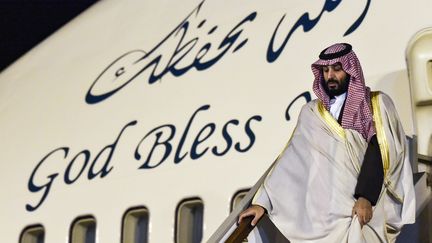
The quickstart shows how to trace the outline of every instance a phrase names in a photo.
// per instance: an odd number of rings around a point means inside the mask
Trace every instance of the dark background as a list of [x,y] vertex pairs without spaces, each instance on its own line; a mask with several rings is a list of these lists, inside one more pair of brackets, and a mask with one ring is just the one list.
[[0,0],[0,72],[36,45],[80,13],[97,1],[95,0],[29,0],[25,1],[21,0]]

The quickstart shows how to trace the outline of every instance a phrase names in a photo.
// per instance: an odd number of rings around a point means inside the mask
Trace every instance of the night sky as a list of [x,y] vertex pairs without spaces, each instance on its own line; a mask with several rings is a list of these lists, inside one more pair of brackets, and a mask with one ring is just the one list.
[[0,0],[0,27],[1,31],[0,38],[0,72],[24,54],[51,34],[94,3],[96,0],[87,0],[89,1],[80,0]]

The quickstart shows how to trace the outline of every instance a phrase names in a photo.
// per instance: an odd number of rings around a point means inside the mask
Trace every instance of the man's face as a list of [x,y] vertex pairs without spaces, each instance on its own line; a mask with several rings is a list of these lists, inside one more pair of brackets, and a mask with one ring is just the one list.
[[347,91],[348,87],[349,75],[343,70],[341,64],[339,63],[335,63],[337,64],[322,67],[322,70],[324,78],[324,86],[326,90],[330,96],[335,96],[340,95]]

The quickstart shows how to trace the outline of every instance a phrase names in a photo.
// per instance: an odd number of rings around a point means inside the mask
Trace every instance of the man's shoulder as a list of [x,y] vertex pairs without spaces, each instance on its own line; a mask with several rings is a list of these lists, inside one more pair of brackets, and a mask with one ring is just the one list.
[[[388,115],[394,116],[394,114],[399,121],[399,118],[397,114],[397,110],[395,105],[391,97],[387,94],[381,91],[374,91],[373,93],[372,91],[372,96],[377,96],[377,100],[378,104],[377,104],[381,111],[386,111],[384,112]],[[372,106],[374,106],[374,104],[372,101]]]
[[372,96],[377,95],[382,99],[391,100],[390,96],[384,92],[379,90],[375,90],[377,91],[371,91]]
[[315,99],[303,104],[301,108],[298,116],[299,118],[304,117],[309,115],[307,114],[315,113],[315,112],[317,109],[318,105],[317,105],[319,101],[318,99]]
[[371,92],[372,96],[377,96],[380,101],[381,99],[381,103],[386,104],[384,105],[389,105],[394,106],[394,102],[393,101],[389,95],[382,91],[373,91]]
[[308,110],[312,110],[317,107],[317,105],[319,101],[319,99],[313,99],[302,106],[301,111]]
[[319,102],[320,102],[318,98],[314,99],[305,104],[304,107],[309,107],[311,108],[316,107]]

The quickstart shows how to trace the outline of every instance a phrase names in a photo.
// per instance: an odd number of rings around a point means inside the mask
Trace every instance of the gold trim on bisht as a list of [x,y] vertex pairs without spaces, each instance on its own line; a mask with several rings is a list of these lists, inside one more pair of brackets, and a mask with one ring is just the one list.
[[342,127],[334,118],[326,109],[321,101],[318,101],[318,110],[321,115],[325,121],[336,134],[338,134],[341,138],[346,139],[346,136],[345,131]]
[[386,136],[385,135],[383,124],[381,118],[381,113],[379,101],[378,97],[379,93],[379,92],[375,91],[371,93],[371,99],[373,114],[373,118],[376,131],[377,138],[383,162],[384,174],[384,179],[385,179],[388,172],[390,163],[389,158],[389,148]]

